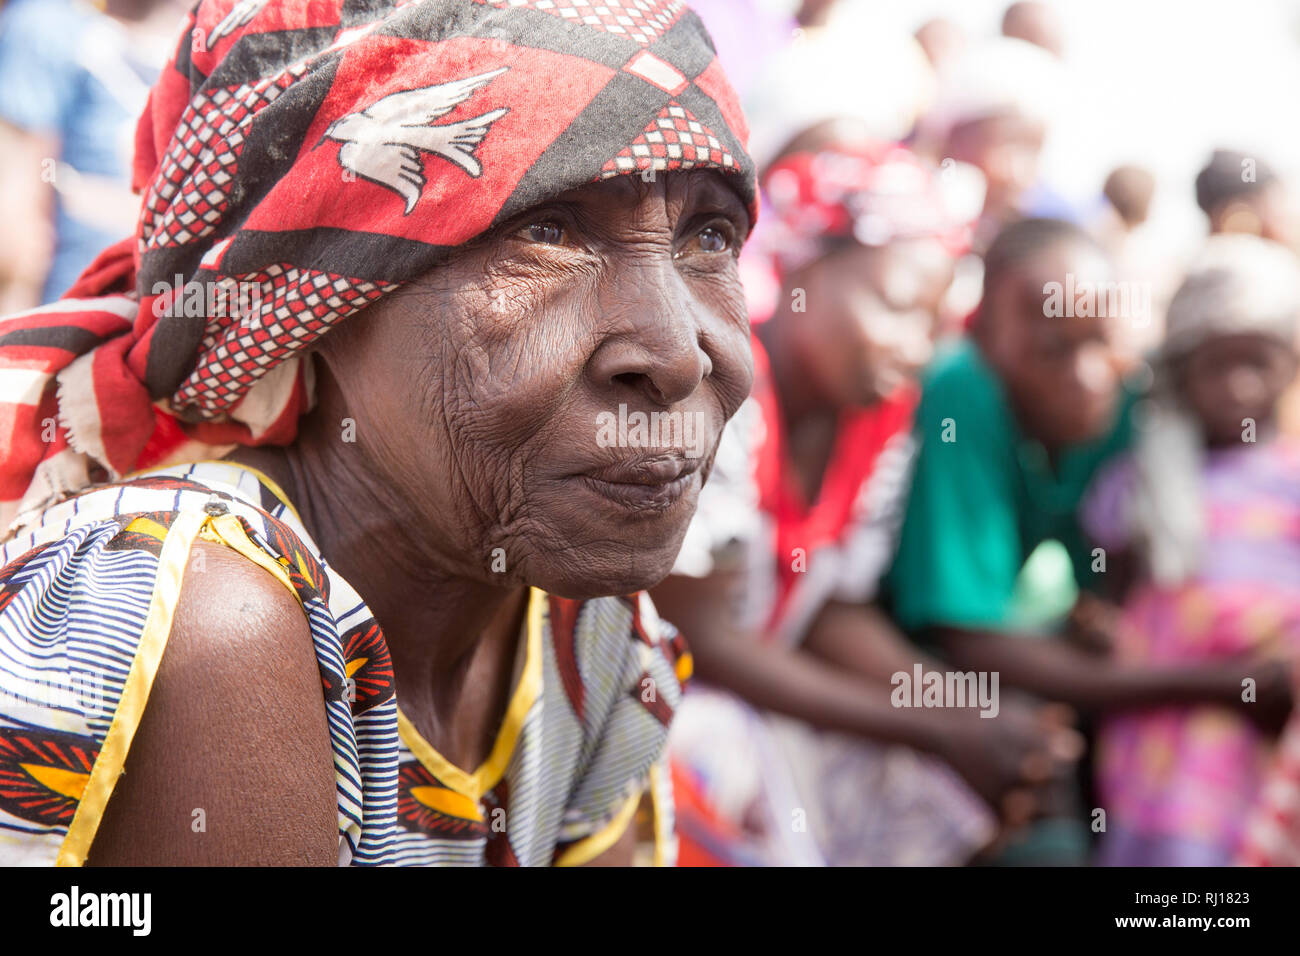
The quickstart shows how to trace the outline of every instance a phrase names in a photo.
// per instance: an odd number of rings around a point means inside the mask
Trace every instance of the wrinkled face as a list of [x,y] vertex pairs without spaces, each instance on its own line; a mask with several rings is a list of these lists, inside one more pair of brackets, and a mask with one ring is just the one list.
[[[1059,242],[1045,248],[994,281],[981,308],[977,332],[982,350],[1004,385],[1025,432],[1052,447],[1098,438],[1111,424],[1115,414],[1123,361],[1113,342],[1116,296],[1100,293],[1114,285],[1108,263],[1100,253],[1078,242]],[[1068,311],[1056,307],[1067,301],[1074,303]],[[1091,305],[1085,305],[1090,288],[1094,292]],[[1052,293],[1059,285],[1060,297],[1053,299]]]
[[1248,419],[1260,428],[1272,422],[1279,399],[1296,375],[1296,355],[1285,344],[1269,336],[1256,334],[1239,334],[1215,337],[1192,350],[1183,360],[1178,371],[1184,397],[1201,423],[1209,443],[1216,445],[1241,444]]
[[753,378],[748,326],[736,259],[749,222],[743,205],[717,172],[661,174],[653,183],[626,175],[571,191],[534,208],[459,251],[452,261],[391,295],[322,340],[322,388],[335,388],[355,425],[356,444],[381,495],[408,512],[450,573],[494,583],[529,583],[561,596],[582,597],[630,592],[656,583],[669,572],[709,471],[724,424],[747,396]]
[[836,407],[865,406],[885,398],[914,377],[931,356],[938,307],[952,279],[953,261],[940,242],[926,239],[894,242],[879,248],[852,243],[824,257],[788,279],[786,286],[806,288],[806,312],[783,316],[791,325],[785,340],[795,352],[807,380],[820,390],[825,400]]

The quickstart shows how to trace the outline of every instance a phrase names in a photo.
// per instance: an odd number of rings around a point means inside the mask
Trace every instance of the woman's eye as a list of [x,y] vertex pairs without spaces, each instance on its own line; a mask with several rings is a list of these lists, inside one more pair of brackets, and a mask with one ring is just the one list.
[[731,248],[731,242],[729,234],[725,230],[714,227],[706,227],[696,234],[680,254],[689,254],[693,252],[712,254],[725,252]]
[[559,244],[563,242],[565,235],[563,227],[556,222],[547,220],[530,224],[526,229],[529,238],[536,242],[548,244]]
[[699,240],[702,251],[713,253],[726,251],[729,246],[728,238],[720,229],[710,228],[703,229],[699,235]]

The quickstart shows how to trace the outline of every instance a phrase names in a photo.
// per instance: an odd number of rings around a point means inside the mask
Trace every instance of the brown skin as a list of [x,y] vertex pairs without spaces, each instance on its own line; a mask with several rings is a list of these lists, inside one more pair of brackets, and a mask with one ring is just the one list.
[[1111,342],[1111,325],[1121,317],[1048,316],[1045,287],[1050,281],[1066,285],[1066,275],[1073,274],[1076,288],[1085,288],[1084,283],[1105,284],[1113,279],[1108,263],[1099,252],[1079,244],[1057,243],[1012,271],[988,290],[973,331],[981,351],[1006,388],[1016,415],[1027,433],[1051,450],[1099,435],[1113,422],[1119,392],[1121,361]]
[[[295,598],[266,571],[219,544],[199,540],[187,570],[170,637],[143,718],[89,854],[87,865],[335,865],[338,851],[335,775],[317,667],[306,620]],[[204,810],[204,832],[194,832],[196,808]]]
[[[1297,359],[1294,350],[1271,336],[1249,333],[1217,336],[1193,349],[1174,368],[1181,394],[1202,426],[1208,448],[1243,448],[1243,419],[1254,419],[1256,442],[1266,442],[1275,436],[1277,406],[1285,389],[1296,379]],[[1228,703],[1239,708],[1240,677],[1251,676],[1257,680],[1257,703],[1246,709],[1258,725],[1270,733],[1280,732],[1290,713],[1293,695],[1290,668],[1286,663],[1247,653],[1227,660],[1223,665],[1238,681],[1228,696]],[[1135,553],[1118,553],[1106,577],[1113,582],[1115,596],[1122,599],[1141,574],[1141,563]]]
[[[781,401],[800,396],[797,406],[819,405],[830,410],[869,405],[885,397],[914,377],[931,355],[934,316],[953,275],[953,261],[939,242],[932,240],[908,240],[877,248],[850,243],[787,277],[779,316],[758,328],[766,343],[770,341],[774,373],[787,386]],[[805,290],[807,312],[790,313],[795,289]]]
[[[758,330],[769,356],[778,398],[786,421],[788,445],[809,501],[815,498],[832,449],[840,410],[870,405],[886,397],[915,376],[931,355],[934,324],[938,306],[952,277],[953,263],[940,244],[932,240],[914,240],[873,248],[852,243],[787,276],[780,310]],[[795,289],[805,292],[807,312],[792,313]]]
[[[528,585],[571,598],[623,593],[648,587],[668,574],[726,422],[747,394],[753,377],[747,323],[735,258],[749,225],[743,205],[719,174],[700,172],[662,176],[654,183],[623,176],[565,193],[461,250],[446,264],[331,331],[318,345],[317,406],[302,422],[296,443],[281,449],[242,449],[230,458],[261,468],[284,488],[325,557],[361,594],[385,630],[403,709],[422,735],[452,763],[471,770],[487,757],[504,714]],[[230,578],[219,566],[187,589],[149,713],[126,767],[140,782],[111,802],[122,833],[150,841],[136,852],[156,863],[221,859],[262,859],[269,831],[286,857],[328,864],[320,843],[336,844],[332,818],[299,840],[292,831],[239,823],[249,804],[303,812],[284,798],[285,784],[309,771],[302,758],[269,761],[262,776],[229,774],[317,723],[311,754],[328,753],[318,677],[251,732],[228,694],[199,687],[173,694],[168,670],[197,668],[188,647],[221,647],[229,631],[203,602],[206,596],[250,593],[252,582]],[[702,457],[688,460],[682,448],[599,448],[596,417],[622,403],[630,410],[699,413],[704,428]],[[304,626],[300,634],[269,626],[243,638],[285,669],[311,654]],[[220,722],[231,713],[225,747],[239,757],[202,752],[165,728]],[[231,822],[217,845],[212,827],[198,850],[176,842],[193,805]],[[624,840],[597,862],[629,862],[631,846]],[[249,680],[243,663],[225,661],[240,687]],[[496,546],[507,555],[504,575],[490,571]],[[156,807],[186,816],[160,828]],[[152,756],[161,745],[173,748],[172,762],[161,766]],[[267,603],[281,586],[260,571]],[[344,418],[355,421],[355,442],[342,441]],[[319,796],[324,783],[316,777],[303,791]],[[332,772],[324,801],[334,805]]]
[[800,27],[820,27],[825,25],[834,7],[838,0],[803,0],[795,16]]
[[973,165],[985,175],[987,189],[980,230],[995,232],[997,227],[1015,217],[1020,199],[1035,183],[1046,130],[1041,122],[1016,112],[995,115],[958,124],[949,132],[942,154],[955,160]]
[[952,21],[942,18],[937,18],[928,21],[915,31],[915,38],[925,53],[931,65],[937,70],[956,59],[967,43],[965,32]]
[[[1059,241],[995,280],[987,291],[973,334],[981,352],[1003,382],[1020,425],[1028,436],[1041,441],[1051,456],[1066,445],[1100,435],[1113,419],[1119,384],[1119,362],[1108,335],[1111,318],[1045,317],[1043,285],[1074,272],[1076,288],[1084,281],[1108,281],[1109,274],[1101,257],[1091,247]],[[1028,641],[1019,636],[950,627],[934,629],[946,658],[959,668],[1001,672],[1003,682],[1090,712],[1206,700],[1238,708],[1268,730],[1290,709],[1289,674],[1282,663],[1252,658],[1186,667],[1147,667],[1118,662],[1103,653],[1110,641],[1096,633],[1111,617],[1091,599],[1069,621],[1077,639]],[[1248,675],[1258,680],[1258,703],[1246,704],[1241,700],[1241,680]],[[1223,399],[1206,397],[1210,406]]]
[[874,607],[833,603],[824,608],[800,647],[789,649],[738,631],[728,609],[733,601],[744,598],[744,576],[727,570],[699,579],[672,575],[653,591],[656,606],[689,636],[698,678],[737,694],[752,705],[803,720],[816,727],[902,745],[933,754],[950,764],[1011,826],[1020,823],[1035,809],[1035,788],[1049,782],[1080,752],[1077,738],[1053,713],[1033,713],[1004,699],[997,719],[983,719],[975,711],[903,709],[891,705],[889,677],[900,670],[910,673],[918,660],[926,670],[943,669],[943,664],[917,652]]
[[[1036,715],[1005,703],[998,719],[980,719],[972,712],[899,709],[890,704],[890,676],[921,661],[927,669],[940,666],[914,649],[875,607],[834,602],[823,608],[800,647],[787,648],[739,631],[730,608],[744,598],[745,576],[733,569],[720,569],[705,579],[672,576],[653,591],[657,608],[690,638],[698,676],[758,706],[801,719],[815,726],[905,745],[943,757],[1013,824],[1034,810],[1033,788],[1051,779],[1078,751],[1076,738],[1050,715]],[[832,448],[837,418],[841,411],[874,403],[914,376],[929,356],[935,313],[952,274],[951,258],[933,241],[907,241],[876,249],[851,244],[786,277],[782,308],[761,327],[789,440],[789,452],[811,501],[816,497]],[[807,312],[791,312],[796,287],[806,291]]]
[[1215,337],[1192,350],[1183,360],[1178,370],[1179,382],[1184,397],[1204,429],[1207,442],[1212,447],[1239,446],[1243,441],[1244,419],[1254,420],[1256,441],[1266,441],[1275,431],[1278,402],[1296,376],[1297,362],[1294,350],[1272,337],[1259,334],[1239,334]]
[[[1198,421],[1208,448],[1244,448],[1245,421],[1254,420],[1254,442],[1265,443],[1277,435],[1279,406],[1287,389],[1296,381],[1297,357],[1293,349],[1274,337],[1253,333],[1214,336],[1174,362],[1170,370],[1182,398]],[[1142,575],[1141,561],[1135,553],[1111,554],[1106,577],[1113,597],[1121,600]]]
[[1028,0],[1011,4],[1004,13],[1002,24],[1003,36],[1022,40],[1042,48],[1060,58],[1064,53],[1063,26],[1057,14],[1046,4]]
[[1103,187],[1103,193],[1122,221],[1126,229],[1135,229],[1147,220],[1156,184],[1154,175],[1143,167],[1126,165],[1118,167],[1109,174]]
[[1295,249],[1300,242],[1294,217],[1285,188],[1280,181],[1274,181],[1249,195],[1221,202],[1210,214],[1210,230],[1212,234],[1242,234],[1255,235],[1281,243]]

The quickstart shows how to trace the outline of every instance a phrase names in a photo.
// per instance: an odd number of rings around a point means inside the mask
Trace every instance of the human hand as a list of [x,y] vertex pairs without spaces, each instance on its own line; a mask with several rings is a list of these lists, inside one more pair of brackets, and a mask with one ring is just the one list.
[[1118,607],[1112,603],[1086,592],[1081,592],[1067,620],[1066,638],[1073,644],[1090,653],[1103,655],[1112,654],[1121,625],[1121,615]]
[[1058,705],[1029,706],[1004,702],[996,718],[981,718],[970,712],[954,712],[940,754],[999,815],[1007,828],[1015,828],[1028,822],[1042,811],[1046,790],[1067,775],[1084,750],[1084,739],[1072,726],[1074,713]]
[[[1295,692],[1295,668],[1292,660],[1272,654],[1267,655],[1254,652],[1231,659],[1232,663],[1227,669],[1231,698],[1234,709],[1246,716],[1261,730],[1272,737],[1277,736],[1285,725],[1293,708]],[[1247,678],[1254,681],[1253,687],[1243,684]]]

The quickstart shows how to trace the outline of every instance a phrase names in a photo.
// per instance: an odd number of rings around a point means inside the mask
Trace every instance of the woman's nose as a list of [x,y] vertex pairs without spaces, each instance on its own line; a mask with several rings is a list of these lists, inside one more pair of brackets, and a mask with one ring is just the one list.
[[600,388],[623,385],[639,390],[651,401],[662,406],[670,406],[689,397],[712,371],[712,361],[701,343],[701,327],[696,305],[683,290],[673,287],[681,282],[674,275],[660,275],[650,282],[641,281],[637,287],[620,289],[612,315],[608,313],[601,319],[607,334],[589,362],[589,373]]

